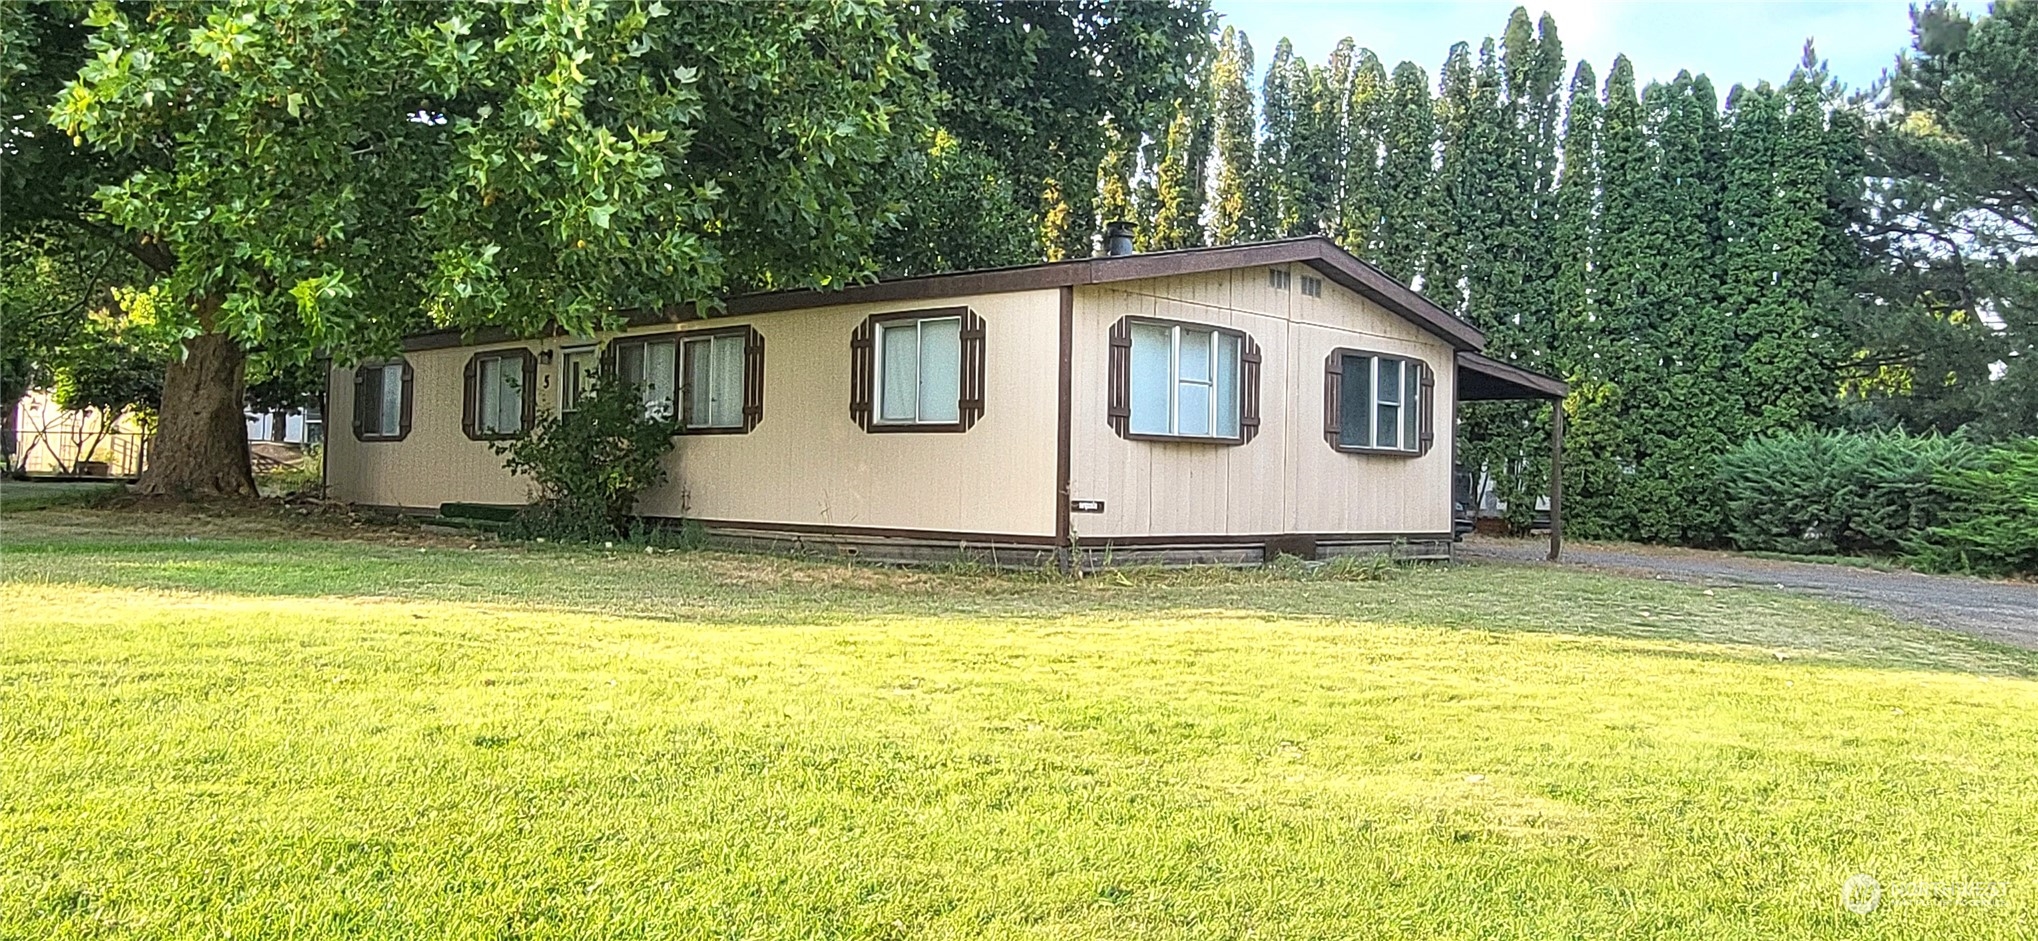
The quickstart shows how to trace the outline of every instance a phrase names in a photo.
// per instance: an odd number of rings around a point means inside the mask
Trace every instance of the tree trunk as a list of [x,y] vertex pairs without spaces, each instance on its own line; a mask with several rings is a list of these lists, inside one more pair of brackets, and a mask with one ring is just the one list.
[[[135,488],[141,494],[168,497],[255,496],[257,492],[251,470],[246,423],[243,411],[245,353],[233,339],[222,333],[207,332],[183,341],[184,357],[168,365],[159,426],[149,464]],[[209,323],[220,301],[211,297],[200,301],[201,322]]]

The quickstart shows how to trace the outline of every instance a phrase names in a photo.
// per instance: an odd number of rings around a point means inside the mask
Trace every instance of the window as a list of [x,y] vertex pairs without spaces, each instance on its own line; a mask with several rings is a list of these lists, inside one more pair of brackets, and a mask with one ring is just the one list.
[[354,432],[358,441],[397,441],[407,436],[410,427],[413,381],[412,367],[405,360],[385,363],[365,364],[356,369],[354,385]]
[[606,370],[640,391],[646,417],[675,421],[680,434],[746,433],[760,424],[763,412],[764,340],[753,326],[727,328],[612,342]]
[[1327,364],[1326,432],[1333,446],[1341,450],[1397,452],[1411,454],[1425,453],[1430,443],[1427,394],[1433,389],[1433,380],[1421,360],[1348,350],[1333,351]]
[[480,440],[514,437],[526,430],[535,410],[536,358],[527,348],[476,353],[466,367],[463,401],[463,429],[470,438]]
[[1131,429],[1134,434],[1234,439],[1239,436],[1239,372],[1242,342],[1240,334],[1171,324],[1136,322],[1132,326]]
[[638,389],[644,406],[644,415],[648,418],[667,420],[674,418],[676,399],[676,373],[677,340],[668,338],[617,342],[612,344],[613,370],[619,380]]
[[1305,275],[1301,279],[1301,291],[1305,296],[1314,297],[1321,297],[1322,283],[1321,279]]
[[1269,269],[1269,281],[1270,287],[1276,290],[1288,290],[1290,286],[1290,272],[1283,268]]
[[960,317],[945,317],[890,322],[878,325],[877,361],[879,418],[883,423],[951,424],[959,419],[960,377]]
[[984,413],[983,389],[985,370],[985,330],[982,318],[966,307],[872,315],[851,335],[851,416],[865,430],[875,432],[909,431],[964,432]]
[[682,353],[685,377],[682,416],[683,427],[690,429],[737,429],[744,425],[746,350],[746,332],[726,332],[682,340]]
[[588,348],[562,350],[560,370],[560,410],[562,414],[576,411],[582,398],[591,393],[598,376],[599,358],[596,349]]
[[1125,318],[1111,329],[1109,420],[1121,437],[1199,440],[1243,445],[1257,432],[1260,352],[1249,336],[1237,331],[1203,325]]

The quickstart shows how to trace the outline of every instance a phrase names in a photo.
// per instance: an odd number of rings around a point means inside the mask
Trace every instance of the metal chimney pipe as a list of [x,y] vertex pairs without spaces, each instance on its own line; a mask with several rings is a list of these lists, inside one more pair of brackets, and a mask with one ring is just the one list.
[[1107,256],[1126,256],[1134,253],[1133,238],[1135,227],[1133,222],[1124,220],[1106,221],[1104,233],[1105,252]]

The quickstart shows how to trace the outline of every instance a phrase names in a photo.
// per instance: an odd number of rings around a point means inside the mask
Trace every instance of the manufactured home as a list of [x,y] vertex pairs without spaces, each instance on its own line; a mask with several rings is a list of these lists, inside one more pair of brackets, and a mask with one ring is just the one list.
[[509,474],[490,444],[519,434],[539,412],[571,409],[593,381],[632,381],[652,412],[678,424],[668,481],[638,502],[646,519],[695,521],[717,542],[754,547],[800,547],[897,561],[969,555],[1015,566],[1074,561],[1254,562],[1284,551],[1308,558],[1386,550],[1410,558],[1448,558],[1453,542],[1456,403],[1465,398],[1561,398],[1563,384],[1484,357],[1480,331],[1333,244],[1314,237],[1245,245],[1104,257],[874,282],[845,289],[736,296],[705,316],[690,307],[636,313],[616,335],[527,339],[445,332],[410,337],[400,358],[333,370],[328,413],[352,418],[352,430],[328,435],[328,484],[338,500],[425,515],[448,503],[520,505],[533,497],[527,480]]

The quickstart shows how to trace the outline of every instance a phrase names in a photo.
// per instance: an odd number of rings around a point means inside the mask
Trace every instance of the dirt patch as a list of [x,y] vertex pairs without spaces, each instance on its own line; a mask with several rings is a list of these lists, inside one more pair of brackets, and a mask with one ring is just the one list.
[[[1887,613],[1897,618],[2030,649],[2038,649],[2038,584],[1902,571],[1882,571],[1865,567],[1777,560],[1710,551],[1626,545],[1566,544],[1561,564],[1692,583],[1767,587],[1823,597]],[[1459,557],[1479,561],[1545,564],[1546,541],[1520,540],[1473,536],[1459,546]]]

